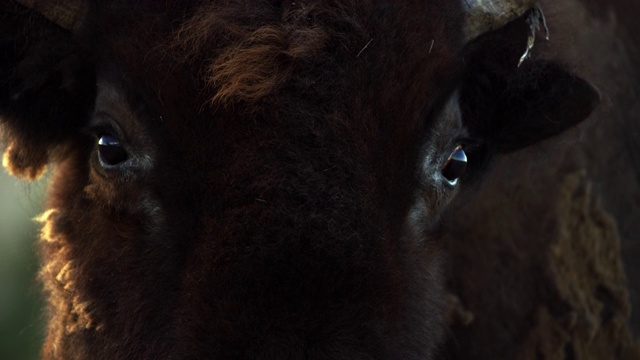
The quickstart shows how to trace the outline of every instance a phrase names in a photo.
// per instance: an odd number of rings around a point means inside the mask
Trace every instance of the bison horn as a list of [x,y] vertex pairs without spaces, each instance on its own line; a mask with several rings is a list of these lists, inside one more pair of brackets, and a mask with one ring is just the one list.
[[62,28],[71,31],[76,29],[80,24],[80,22],[86,10],[83,4],[82,0],[68,0],[64,1],[58,0],[15,0],[20,4],[39,13]]
[[464,32],[465,42],[469,42],[473,40],[484,33],[498,29],[515,19],[521,16],[536,5],[539,0],[462,0],[466,15]]

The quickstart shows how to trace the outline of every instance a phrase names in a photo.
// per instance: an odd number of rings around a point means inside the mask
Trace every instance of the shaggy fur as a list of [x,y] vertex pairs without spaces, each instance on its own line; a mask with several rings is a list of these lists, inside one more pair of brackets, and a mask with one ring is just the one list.
[[640,39],[635,14],[640,13],[640,3],[626,0],[550,0],[541,2],[551,31],[551,41],[538,43],[536,53],[554,61],[572,62],[580,67],[580,71],[602,94],[602,104],[586,123],[566,134],[556,141],[548,141],[501,159],[491,175],[491,180],[473,200],[460,196],[451,210],[455,216],[445,237],[447,246],[449,287],[473,321],[452,325],[448,351],[451,359],[631,359],[640,359],[640,261],[640,205],[640,121]]
[[[332,1],[229,1],[208,4],[197,2],[88,2],[86,18],[72,35],[12,2],[0,5],[1,49],[9,54],[0,66],[0,115],[9,146],[6,164],[13,173],[31,178],[45,163],[56,163],[41,242],[43,265],[41,276],[49,297],[50,319],[43,355],[45,359],[248,358],[355,358],[429,359],[443,337],[440,245],[437,240],[440,216],[456,191],[443,182],[439,170],[458,143],[467,145],[471,162],[486,164],[495,152],[508,152],[555,134],[583,120],[598,101],[593,89],[557,66],[538,61],[518,71],[506,60],[493,61],[486,54],[493,46],[510,48],[503,55],[508,60],[518,51],[499,33],[488,35],[485,45],[465,47],[461,42],[463,16],[460,4],[446,0],[400,2]],[[101,163],[96,142],[104,134],[117,137],[128,154],[127,162],[111,168]],[[533,101],[538,111],[519,113],[503,102],[515,99],[517,107]],[[458,187],[479,176],[483,166],[473,165]],[[508,95],[486,92],[523,80]],[[586,110],[573,114],[562,109],[578,106]],[[528,33],[506,28],[522,38]]]

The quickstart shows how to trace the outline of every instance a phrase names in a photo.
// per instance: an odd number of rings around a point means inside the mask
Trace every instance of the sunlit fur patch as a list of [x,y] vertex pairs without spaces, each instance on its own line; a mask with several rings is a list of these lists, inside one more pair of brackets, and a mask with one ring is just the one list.
[[63,217],[63,213],[56,209],[49,209],[34,220],[43,223],[41,234],[41,246],[43,254],[43,265],[40,270],[39,277],[43,284],[44,290],[48,297],[50,309],[50,324],[48,336],[55,343],[62,343],[63,338],[67,335],[80,330],[89,329],[100,330],[101,326],[91,315],[91,302],[84,300],[78,290],[75,280],[75,264],[71,257],[69,245],[64,233],[59,228],[59,224]]
[[2,164],[8,171],[12,175],[28,181],[34,181],[41,177],[46,171],[46,163],[44,160],[40,161],[33,161],[33,159],[28,158],[24,152],[19,150],[20,148],[11,143],[6,149],[3,156]]
[[48,242],[55,242],[56,238],[52,229],[52,225],[53,221],[51,219],[55,217],[60,212],[56,209],[49,209],[34,219],[35,221],[43,224],[41,232],[41,239]]

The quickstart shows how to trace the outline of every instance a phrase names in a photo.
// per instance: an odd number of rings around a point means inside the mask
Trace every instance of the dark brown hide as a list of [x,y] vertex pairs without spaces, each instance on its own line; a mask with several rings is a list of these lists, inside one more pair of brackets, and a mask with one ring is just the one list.
[[452,211],[456,216],[446,237],[450,260],[451,290],[459,298],[458,313],[463,315],[455,323],[447,355],[453,359],[640,359],[640,313],[637,308],[640,303],[639,233],[640,215],[639,138],[640,48],[636,15],[640,12],[639,3],[632,1],[569,1],[543,1],[551,33],[551,42],[538,44],[538,55],[563,62],[572,62],[599,90],[603,99],[602,105],[587,123],[579,129],[563,136],[559,142],[547,142],[523,152],[502,158],[491,180],[470,204],[469,198],[461,198]]
[[[14,174],[32,179],[49,162],[54,168],[41,245],[43,262],[41,276],[49,301],[49,328],[43,351],[44,359],[251,358],[337,358],[430,359],[444,336],[440,231],[443,211],[456,193],[478,178],[495,155],[513,151],[559,133],[585,119],[599,101],[595,89],[554,62],[533,61],[520,68],[491,56],[503,44],[506,56],[517,60],[527,35],[523,18],[505,29],[508,40],[464,45],[462,5],[448,0],[418,1],[232,1],[221,2],[87,1],[86,15],[72,34],[11,1],[0,4],[0,46],[5,56],[0,64],[0,118],[7,147],[6,165]],[[440,170],[458,144],[469,153],[470,169],[456,181],[446,181]],[[113,151],[126,156],[105,156]]]

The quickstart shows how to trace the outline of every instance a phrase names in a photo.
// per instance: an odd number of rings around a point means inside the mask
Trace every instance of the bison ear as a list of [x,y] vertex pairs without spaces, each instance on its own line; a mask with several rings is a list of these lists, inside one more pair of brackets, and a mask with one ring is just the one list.
[[503,153],[514,151],[558,134],[586,119],[600,102],[599,92],[586,81],[563,69],[560,65],[544,61],[532,61],[519,68],[513,65],[512,69],[495,72],[477,72],[467,78],[462,91],[462,100],[466,124],[473,135],[485,140],[493,149]]
[[531,30],[525,15],[498,30],[486,34],[469,44],[465,50],[466,73],[461,90],[461,103],[465,122],[472,136],[484,141],[488,148],[503,153],[514,151],[560,133],[586,119],[599,103],[600,99],[598,91],[586,81],[576,76],[559,64],[543,60],[526,60],[520,67],[518,64],[527,46]]
[[72,39],[71,33],[59,27],[39,14],[14,2],[4,1],[0,4],[0,86],[0,138],[6,148],[3,163],[12,174],[31,180],[37,178],[43,171],[56,147],[78,133],[82,128],[93,105],[95,90],[95,75],[92,63],[82,50]]

